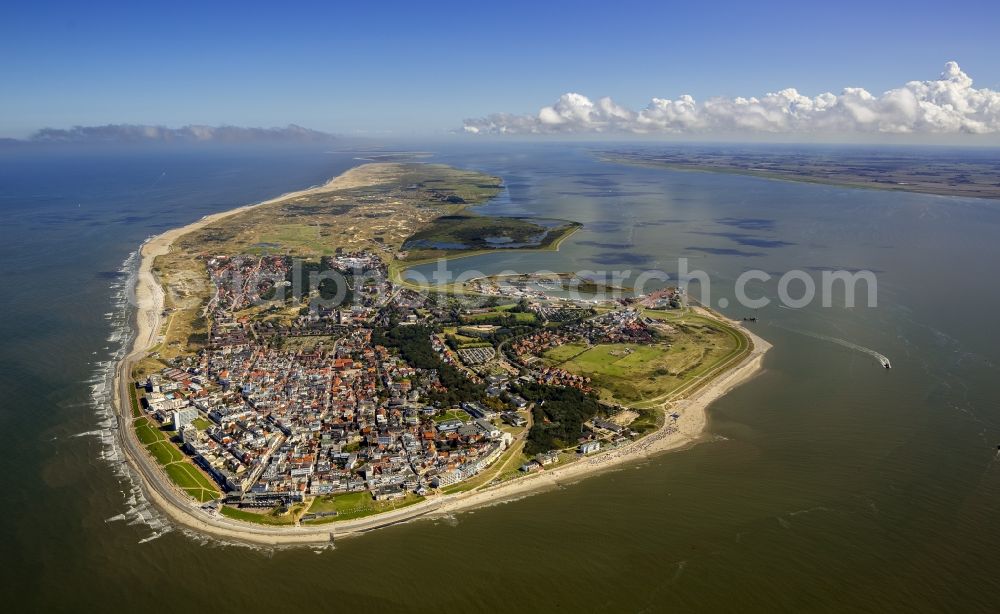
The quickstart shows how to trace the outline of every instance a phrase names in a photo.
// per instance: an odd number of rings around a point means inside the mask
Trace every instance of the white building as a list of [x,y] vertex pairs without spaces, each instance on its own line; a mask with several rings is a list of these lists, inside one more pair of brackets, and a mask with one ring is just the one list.
[[172,423],[174,431],[180,431],[185,426],[193,422],[198,416],[198,412],[196,408],[188,406],[183,408],[174,410],[172,413]]
[[600,442],[596,441],[591,441],[583,443],[579,447],[579,452],[582,454],[588,454],[599,451],[601,446]]
[[502,432],[500,429],[490,422],[482,419],[479,419],[475,421],[476,426],[484,433],[487,438],[492,439],[496,439],[500,437]]

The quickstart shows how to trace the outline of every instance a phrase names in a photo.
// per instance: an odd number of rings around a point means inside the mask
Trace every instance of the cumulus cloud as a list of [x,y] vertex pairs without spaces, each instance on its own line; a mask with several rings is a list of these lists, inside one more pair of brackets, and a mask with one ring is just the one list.
[[282,128],[253,128],[230,126],[214,126],[190,125],[179,128],[170,128],[159,126],[122,124],[111,124],[100,126],[78,126],[68,129],[45,128],[32,135],[30,141],[47,143],[62,142],[80,142],[84,143],[107,142],[146,142],[150,141],[171,142],[243,142],[258,141],[281,142],[321,142],[333,139],[332,135],[292,124]]
[[615,103],[611,98],[592,99],[577,93],[565,93],[553,105],[542,108],[536,115],[495,114],[482,118],[464,120],[464,132],[476,134],[561,134],[584,133],[681,134],[784,133],[797,134],[850,133],[941,134],[990,134],[1000,132],[1000,91],[974,88],[972,79],[954,62],[948,62],[939,80],[913,81],[877,96],[857,86],[846,88],[838,95],[825,93],[813,97],[805,96],[792,87],[758,97],[715,97],[700,102],[687,94],[674,99],[655,98],[643,109],[635,111]]

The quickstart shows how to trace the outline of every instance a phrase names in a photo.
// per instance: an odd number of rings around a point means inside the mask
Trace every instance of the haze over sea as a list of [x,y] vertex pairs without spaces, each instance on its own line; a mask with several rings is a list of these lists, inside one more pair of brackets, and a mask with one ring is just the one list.
[[[924,611],[989,609],[1000,586],[1000,351],[997,325],[1000,202],[774,181],[744,176],[644,168],[600,162],[587,144],[422,145],[436,155],[429,159],[501,175],[508,190],[483,212],[578,220],[585,225],[554,253],[497,253],[454,261],[454,271],[663,269],[673,274],[679,256],[712,275],[712,297],[730,299],[730,317],[758,316],[753,330],[774,344],[762,374],[713,405],[704,444],[520,500],[455,516],[394,526],[323,549],[261,550],[207,541],[169,528],[139,502],[106,449],[104,373],[128,334],[121,300],[132,254],[145,238],[203,216],[318,183],[364,161],[356,151],[298,147],[77,147],[0,149],[0,340],[0,424],[5,501],[2,593],[22,600],[7,607],[93,611],[111,602],[123,609],[151,612],[227,605],[249,611],[288,608],[472,611],[488,606],[525,610],[629,611],[690,610]],[[772,272],[870,269],[878,275],[878,307],[767,307],[751,314],[731,299],[734,278],[748,267]],[[893,370],[885,371],[865,348],[891,357]],[[774,282],[756,291],[776,296]]]

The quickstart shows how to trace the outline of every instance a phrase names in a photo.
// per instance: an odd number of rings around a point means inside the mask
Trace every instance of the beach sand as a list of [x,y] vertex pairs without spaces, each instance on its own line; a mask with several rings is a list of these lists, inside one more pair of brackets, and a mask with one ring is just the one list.
[[[665,406],[667,411],[680,414],[676,421],[668,418],[662,428],[643,438],[560,467],[517,478],[497,485],[451,495],[434,495],[419,503],[397,510],[359,519],[316,525],[278,527],[236,522],[203,509],[192,500],[188,503],[166,479],[151,473],[161,470],[150,463],[151,459],[140,446],[123,445],[123,449],[142,481],[142,490],[153,504],[176,523],[191,530],[223,540],[274,546],[328,543],[337,539],[366,532],[379,527],[424,517],[433,518],[515,499],[662,453],[683,448],[700,440],[706,427],[708,406],[731,389],[750,379],[761,370],[763,358],[771,345],[736,322],[729,322],[744,332],[752,341],[751,352],[735,366],[716,377],[686,398]],[[120,438],[134,438],[130,409],[123,403],[132,365],[160,342],[165,293],[153,273],[153,261],[158,256],[168,253],[173,242],[183,235],[244,211],[287,199],[335,190],[367,186],[376,181],[382,165],[369,164],[352,169],[320,186],[286,194],[270,200],[207,216],[195,222],[149,239],[142,246],[134,298],[136,307],[136,337],[130,354],[123,359],[119,369],[115,405],[121,421]]]

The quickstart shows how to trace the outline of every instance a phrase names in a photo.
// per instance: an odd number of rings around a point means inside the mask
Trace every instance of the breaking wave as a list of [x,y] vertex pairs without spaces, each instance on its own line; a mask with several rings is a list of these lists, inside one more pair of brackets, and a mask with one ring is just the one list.
[[139,480],[127,462],[119,444],[116,432],[118,425],[114,409],[115,378],[117,365],[129,351],[135,334],[131,323],[134,312],[133,294],[140,259],[138,250],[130,253],[123,263],[114,281],[110,284],[112,309],[103,315],[109,324],[111,331],[107,339],[105,359],[96,362],[94,375],[89,381],[92,406],[97,417],[97,429],[83,433],[77,436],[95,436],[101,441],[99,459],[111,466],[124,489],[122,493],[125,511],[104,522],[123,522],[129,525],[144,525],[153,531],[139,543],[151,541],[173,530],[171,524],[167,522],[143,496]]

